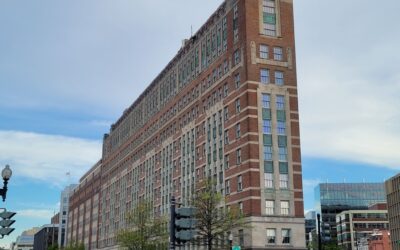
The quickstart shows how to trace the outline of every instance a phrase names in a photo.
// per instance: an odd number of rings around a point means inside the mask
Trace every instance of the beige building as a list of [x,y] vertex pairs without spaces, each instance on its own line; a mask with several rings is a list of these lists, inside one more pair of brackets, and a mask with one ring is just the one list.
[[389,224],[392,246],[392,250],[400,250],[400,193],[400,174],[398,174],[385,182],[385,187],[387,195],[387,204],[388,210]]

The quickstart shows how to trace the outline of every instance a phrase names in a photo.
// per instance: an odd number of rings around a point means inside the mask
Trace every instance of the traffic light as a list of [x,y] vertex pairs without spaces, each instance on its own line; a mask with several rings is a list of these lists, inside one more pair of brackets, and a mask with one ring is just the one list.
[[15,224],[15,220],[11,220],[12,217],[17,213],[6,211],[5,208],[3,212],[0,212],[0,218],[2,218],[2,220],[0,222],[0,236],[3,237],[6,235],[9,235],[13,230],[14,232],[14,228],[10,228],[10,227],[14,222]]
[[191,240],[195,238],[196,234],[195,228],[196,228],[197,221],[194,217],[196,212],[196,208],[190,207],[184,207],[176,209],[175,214],[175,225],[176,231],[175,236],[177,241],[183,243]]

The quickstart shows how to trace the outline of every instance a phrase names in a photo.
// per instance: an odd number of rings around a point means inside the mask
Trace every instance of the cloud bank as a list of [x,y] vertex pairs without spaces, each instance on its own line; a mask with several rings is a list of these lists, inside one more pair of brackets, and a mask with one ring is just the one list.
[[327,1],[307,0],[303,1],[295,1],[296,12],[298,77],[302,142],[302,151],[305,156],[318,157],[368,163],[400,170],[400,72],[397,68],[400,63],[400,54],[395,52],[400,42],[400,31],[397,27],[399,2],[392,0],[386,1],[384,6],[380,8],[372,8],[360,0],[349,1],[345,5],[333,4]]
[[101,142],[70,137],[40,134],[15,131],[0,131],[0,161],[1,165],[10,164],[13,171],[13,175],[26,177],[44,181],[59,185],[67,182],[66,173],[70,172],[72,180],[76,181],[95,163],[101,158]]

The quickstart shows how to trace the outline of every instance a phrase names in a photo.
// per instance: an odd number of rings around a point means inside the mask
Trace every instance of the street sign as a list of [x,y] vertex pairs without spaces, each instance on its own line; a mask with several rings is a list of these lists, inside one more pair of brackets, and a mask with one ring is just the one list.
[[241,247],[239,246],[234,246],[233,245],[232,250],[241,250]]

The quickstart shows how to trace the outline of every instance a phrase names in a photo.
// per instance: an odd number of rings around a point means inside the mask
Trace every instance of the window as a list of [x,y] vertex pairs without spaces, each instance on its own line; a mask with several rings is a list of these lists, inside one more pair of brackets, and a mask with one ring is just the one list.
[[271,134],[271,120],[263,120],[263,133],[266,134]]
[[273,188],[273,174],[271,173],[264,173],[264,182],[265,188]]
[[241,109],[240,104],[240,99],[237,99],[235,102],[236,113],[239,113]]
[[225,83],[223,88],[224,90],[224,97],[228,96],[229,91],[229,87],[227,83]]
[[267,69],[260,69],[260,82],[263,84],[268,84],[269,82],[269,70]]
[[274,53],[274,60],[278,61],[282,61],[283,59],[283,51],[281,47],[274,47],[273,51]]
[[260,58],[263,59],[268,59],[268,51],[269,49],[267,45],[260,45]]
[[270,95],[268,94],[262,94],[262,107],[265,108],[269,109],[270,107]]
[[241,135],[241,130],[240,123],[237,123],[236,126],[236,138],[239,138]]
[[279,161],[287,161],[287,148],[285,147],[279,147]]
[[276,109],[279,110],[284,110],[285,106],[285,100],[283,95],[277,95],[276,98]]
[[224,107],[224,119],[226,122],[229,118],[228,107]]
[[272,200],[267,200],[265,201],[266,213],[268,215],[274,215],[274,201]]
[[290,231],[292,230],[288,229],[282,229],[282,244],[290,244],[290,234],[291,232]]
[[225,130],[224,135],[224,141],[225,145],[228,145],[229,143],[229,137],[228,130]]
[[280,174],[279,177],[280,175],[280,179],[279,181],[281,190],[282,189],[288,189],[288,174]]
[[244,244],[244,232],[241,228],[239,231],[238,229],[239,244],[239,245],[243,246]]
[[238,48],[234,53],[234,65],[235,65],[239,64],[241,59],[240,58],[240,51]]
[[277,121],[277,131],[278,135],[285,135],[286,133],[286,122],[281,121]]
[[241,214],[243,214],[243,202],[239,202],[238,205],[240,215]]
[[275,84],[281,86],[284,84],[284,80],[283,73],[282,71],[275,71]]
[[265,188],[274,188],[273,177],[273,162],[271,161],[264,161],[264,184]]
[[228,169],[229,167],[229,154],[228,154],[226,155],[225,156],[225,160],[224,165],[225,163],[225,169]]
[[275,0],[263,0],[263,21],[264,35],[271,36],[276,36],[276,9]]
[[275,244],[276,242],[276,229],[267,229],[267,244]]
[[227,180],[225,182],[225,192],[226,194],[230,194],[230,182],[231,181]]
[[281,215],[289,215],[289,201],[282,201],[280,202],[281,208]]
[[237,190],[238,192],[243,190],[242,177],[240,174],[237,178],[237,186],[238,184]]
[[237,165],[241,164],[241,149],[237,149],[236,152],[236,163]]
[[234,79],[235,83],[235,87],[238,88],[240,87],[240,75],[238,72],[236,75],[235,73]]
[[272,147],[270,146],[264,146],[264,160],[272,160]]

